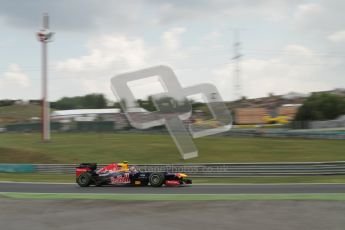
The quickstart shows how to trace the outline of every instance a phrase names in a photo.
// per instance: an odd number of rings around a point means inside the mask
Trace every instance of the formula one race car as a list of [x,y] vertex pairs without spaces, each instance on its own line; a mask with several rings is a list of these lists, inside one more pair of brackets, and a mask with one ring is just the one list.
[[179,186],[188,184],[192,184],[192,180],[188,179],[186,174],[180,173],[154,172],[141,172],[134,166],[129,167],[127,161],[122,163],[113,163],[106,166],[102,168],[97,170],[97,163],[81,163],[76,169],[76,182],[79,186],[83,187],[87,187],[91,185],[99,186],[106,185],[129,185],[144,186],[149,185],[153,187],[161,187],[162,185],[171,186]]

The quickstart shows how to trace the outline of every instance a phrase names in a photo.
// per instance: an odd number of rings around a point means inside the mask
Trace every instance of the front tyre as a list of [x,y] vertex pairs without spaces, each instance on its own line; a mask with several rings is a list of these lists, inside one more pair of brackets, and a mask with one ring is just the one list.
[[77,182],[80,187],[88,187],[91,183],[91,175],[88,173],[83,173],[78,177]]
[[149,177],[149,182],[152,187],[161,187],[163,184],[165,180],[165,178],[164,174],[160,173],[152,173]]

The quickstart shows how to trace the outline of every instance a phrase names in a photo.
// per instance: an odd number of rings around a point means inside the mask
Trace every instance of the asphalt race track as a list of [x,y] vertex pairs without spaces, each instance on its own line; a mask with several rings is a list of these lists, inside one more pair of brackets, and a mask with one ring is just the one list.
[[20,229],[31,230],[72,230],[95,230],[99,229],[144,230],[242,230],[343,230],[345,225],[344,213],[345,209],[345,202],[305,201],[201,201],[180,202],[176,201],[148,202],[140,202],[99,200],[95,201],[89,200],[54,200],[0,199],[0,222],[3,230],[16,230]]
[[87,193],[110,194],[272,194],[295,193],[345,193],[345,184],[240,184],[218,185],[194,185],[183,187],[166,187],[154,188],[149,186],[143,187],[116,186],[92,187],[81,188],[76,184],[68,184],[32,183],[0,182],[0,192],[12,192],[35,193]]
[[[227,201],[132,201],[96,200],[88,199],[84,200],[72,199],[8,199],[0,197],[0,223],[8,230],[24,229],[29,230],[41,230],[50,229],[63,230],[74,229],[78,230],[99,229],[107,229],[174,230],[178,229],[195,230],[205,229],[268,230],[289,230],[294,229],[333,230],[344,229],[345,223],[344,215],[345,211],[345,201],[299,200],[263,200],[243,201],[239,200]],[[119,194],[261,194],[296,193],[345,193],[345,184],[242,184],[220,185],[193,185],[186,187],[163,187],[159,188],[145,187],[128,187],[122,186],[92,187],[82,188],[75,184],[22,183],[8,182],[0,182],[0,193],[7,192],[40,193],[86,193]]]

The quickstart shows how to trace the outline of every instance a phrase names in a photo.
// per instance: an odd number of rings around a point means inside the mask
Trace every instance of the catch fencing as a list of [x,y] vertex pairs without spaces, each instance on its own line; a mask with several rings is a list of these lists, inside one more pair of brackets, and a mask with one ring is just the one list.
[[[345,175],[345,161],[335,162],[314,162],[292,163],[207,163],[203,164],[199,163],[191,164],[139,164],[135,165],[141,172],[181,172],[186,173],[190,176],[195,177],[264,177],[287,176],[309,176],[332,175]],[[36,164],[34,165],[36,172],[45,173],[58,173],[71,174],[75,172],[76,165],[72,164]],[[100,164],[99,163],[98,169],[106,165]]]

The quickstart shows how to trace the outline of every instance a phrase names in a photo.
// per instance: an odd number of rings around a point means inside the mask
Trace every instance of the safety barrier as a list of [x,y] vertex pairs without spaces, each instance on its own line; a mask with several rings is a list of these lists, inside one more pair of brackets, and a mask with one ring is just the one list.
[[[261,177],[284,176],[306,176],[329,175],[345,175],[345,161],[335,162],[312,162],[290,163],[208,163],[202,164],[198,163],[192,164],[136,164],[135,166],[141,171],[146,172],[150,171],[155,172],[183,172],[195,177]],[[34,166],[36,171],[42,173],[58,173],[71,174],[75,172],[76,165],[72,164],[35,164]],[[106,165],[103,164],[99,164],[98,169]],[[1,172],[1,165],[0,170]]]
[[35,172],[36,170],[36,166],[32,164],[0,164],[0,172],[21,172],[26,173]]

